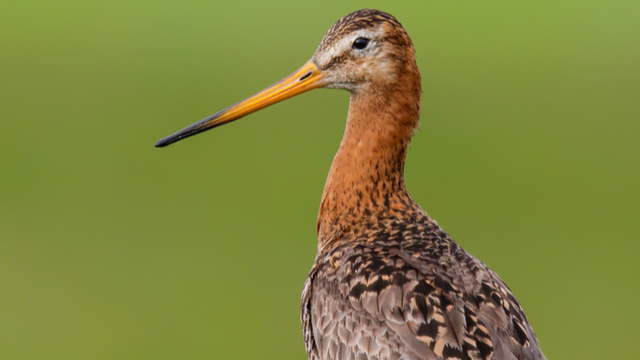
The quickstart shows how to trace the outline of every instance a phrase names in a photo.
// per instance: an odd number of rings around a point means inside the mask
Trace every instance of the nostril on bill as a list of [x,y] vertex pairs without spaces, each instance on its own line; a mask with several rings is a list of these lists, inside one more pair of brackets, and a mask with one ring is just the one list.
[[300,76],[299,81],[303,81],[308,78],[308,77],[312,75],[312,71],[310,71],[306,73],[301,77]]

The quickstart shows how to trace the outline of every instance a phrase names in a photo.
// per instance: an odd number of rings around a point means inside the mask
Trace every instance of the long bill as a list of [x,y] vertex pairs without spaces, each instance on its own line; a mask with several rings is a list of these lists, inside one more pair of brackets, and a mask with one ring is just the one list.
[[324,85],[322,81],[324,74],[315,64],[312,60],[311,60],[295,72],[280,81],[256,94],[225,109],[158,141],[155,145],[157,147],[163,147],[183,139],[227,123],[238,119],[244,116],[281,101]]

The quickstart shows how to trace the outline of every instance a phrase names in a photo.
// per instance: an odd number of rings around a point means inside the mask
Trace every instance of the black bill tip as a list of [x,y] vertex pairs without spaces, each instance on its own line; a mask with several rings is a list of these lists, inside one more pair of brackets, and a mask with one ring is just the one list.
[[190,136],[196,134],[195,130],[193,133],[189,134],[181,134],[181,132],[174,134],[171,135],[161,139],[155,143],[155,148],[160,148],[165,147],[182,139]]
[[181,131],[166,137],[156,142],[155,146],[156,148],[160,148],[165,147],[180,140],[185,138],[196,134],[197,130],[188,131],[184,131],[189,129],[185,129]]
[[223,112],[219,112],[198,122],[183,129],[156,142],[155,147],[158,148],[165,147],[171,144],[181,140],[205,131],[216,127],[223,124],[217,124],[211,121],[215,119]]
[[220,118],[232,107],[230,107],[197,122],[179,131],[156,142],[155,147],[160,148],[164,147],[181,140],[203,132],[225,124],[236,119],[231,119],[224,121],[220,121]]

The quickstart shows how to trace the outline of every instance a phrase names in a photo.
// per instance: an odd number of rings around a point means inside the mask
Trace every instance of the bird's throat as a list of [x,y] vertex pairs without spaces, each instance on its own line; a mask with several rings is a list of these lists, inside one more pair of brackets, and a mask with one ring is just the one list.
[[352,94],[345,133],[330,170],[325,186],[320,207],[317,226],[319,248],[334,239],[343,238],[350,233],[357,232],[371,223],[377,223],[392,220],[410,208],[417,207],[407,192],[404,181],[404,165],[411,138],[418,124],[420,95],[418,90],[418,94],[396,93],[392,95],[380,96],[369,92],[365,95]]

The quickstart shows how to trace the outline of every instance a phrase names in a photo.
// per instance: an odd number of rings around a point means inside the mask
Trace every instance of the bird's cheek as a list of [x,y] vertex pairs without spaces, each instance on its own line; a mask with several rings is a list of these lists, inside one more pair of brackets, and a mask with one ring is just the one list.
[[337,89],[343,89],[352,92],[357,90],[359,81],[354,81],[353,75],[347,73],[343,71],[333,71],[332,73],[328,74],[325,79],[326,83],[327,83],[326,88]]
[[367,71],[367,78],[374,79],[378,82],[392,82],[397,76],[396,68],[397,68],[395,64],[385,58],[379,58],[374,61],[372,61],[366,64],[362,68]]

